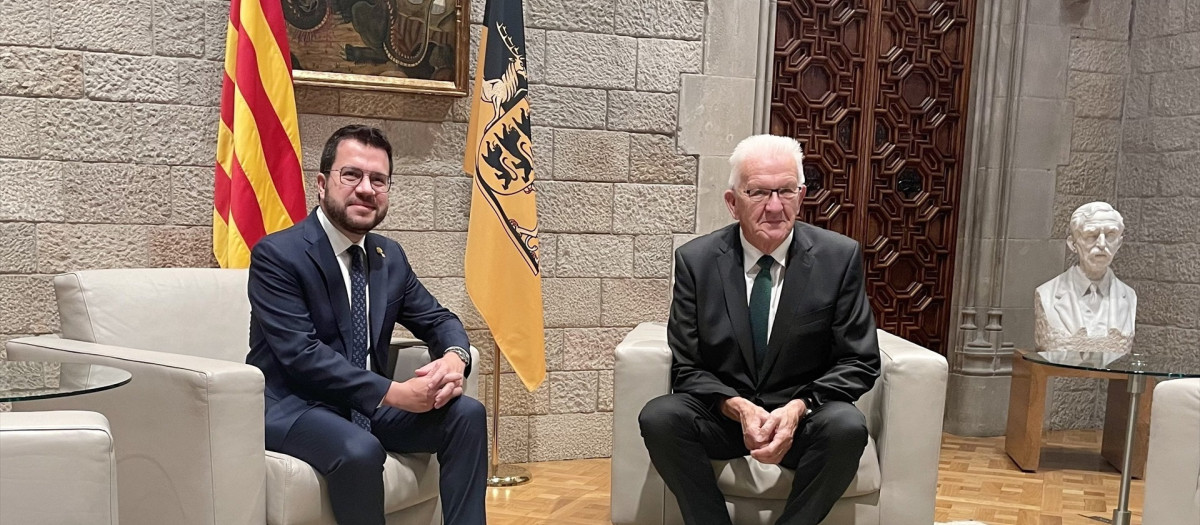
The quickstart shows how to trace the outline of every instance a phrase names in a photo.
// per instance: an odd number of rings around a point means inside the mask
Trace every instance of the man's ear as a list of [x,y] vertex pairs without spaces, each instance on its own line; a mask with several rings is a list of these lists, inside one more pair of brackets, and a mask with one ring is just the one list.
[[1069,234],[1065,242],[1069,251],[1078,255],[1077,250],[1073,243],[1073,236]]
[[316,184],[318,196],[318,200],[322,200],[327,180],[326,175],[322,173],[318,173],[316,177]]
[[724,200],[728,210],[732,218],[738,221],[738,217],[736,211],[736,195],[732,189],[727,189],[724,193]]
[[798,204],[796,213],[796,217],[793,219],[799,220],[801,217],[801,212],[800,210],[807,193],[807,187],[802,183],[799,187],[799,193],[797,201]]

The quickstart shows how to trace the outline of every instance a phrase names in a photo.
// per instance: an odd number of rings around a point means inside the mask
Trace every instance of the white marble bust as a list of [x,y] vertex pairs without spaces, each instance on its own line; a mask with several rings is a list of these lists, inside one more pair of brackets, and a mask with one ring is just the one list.
[[1037,287],[1035,294],[1035,341],[1039,351],[1096,351],[1126,353],[1131,349],[1135,330],[1136,292],[1117,278],[1109,267],[1121,244],[1124,227],[1122,216],[1106,202],[1092,202],[1079,207],[1071,216],[1067,247],[1078,256],[1079,263],[1055,278]]

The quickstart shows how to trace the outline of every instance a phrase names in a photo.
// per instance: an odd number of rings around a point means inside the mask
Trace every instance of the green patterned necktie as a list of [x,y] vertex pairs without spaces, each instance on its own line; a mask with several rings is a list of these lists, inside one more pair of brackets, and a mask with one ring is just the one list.
[[760,269],[754,280],[749,303],[749,311],[754,343],[757,365],[761,365],[765,358],[768,341],[768,328],[770,312],[772,281],[771,271],[775,261],[770,255],[765,255],[758,260],[757,264]]

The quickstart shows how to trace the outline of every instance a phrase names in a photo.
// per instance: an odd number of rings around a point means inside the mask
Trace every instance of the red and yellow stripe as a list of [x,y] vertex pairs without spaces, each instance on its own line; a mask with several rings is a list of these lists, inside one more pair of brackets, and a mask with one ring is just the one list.
[[300,163],[301,153],[288,41],[280,2],[267,0],[232,0],[226,38],[226,55],[222,91],[214,193],[213,236],[214,255],[223,268],[243,268],[249,265],[250,249],[265,235],[291,226],[305,216],[304,178]]

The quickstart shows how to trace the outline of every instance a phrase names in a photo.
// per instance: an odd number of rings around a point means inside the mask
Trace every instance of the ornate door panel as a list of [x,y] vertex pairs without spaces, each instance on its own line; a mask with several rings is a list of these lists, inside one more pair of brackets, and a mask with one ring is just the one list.
[[770,126],[772,134],[795,137],[804,145],[806,182],[809,195],[801,211],[804,221],[850,235],[856,225],[853,218],[860,201],[853,197],[866,181],[850,176],[862,170],[863,159],[856,144],[864,119],[864,92],[868,70],[873,66],[866,57],[869,13],[866,0],[830,3],[805,0],[780,0],[778,4],[775,46],[775,58]]
[[[949,323],[960,181],[964,164],[965,112],[968,102],[973,0],[861,0],[847,1],[779,0],[771,123],[772,133],[794,136],[805,146],[809,194],[802,208],[801,219],[854,237],[864,245],[867,288],[879,327],[945,354]],[[833,83],[821,90],[827,62],[814,59],[816,49],[832,55],[844,49],[865,50],[851,59],[852,66],[828,71],[830,78],[849,78],[850,86]],[[841,102],[846,109],[829,120],[826,106]]]

